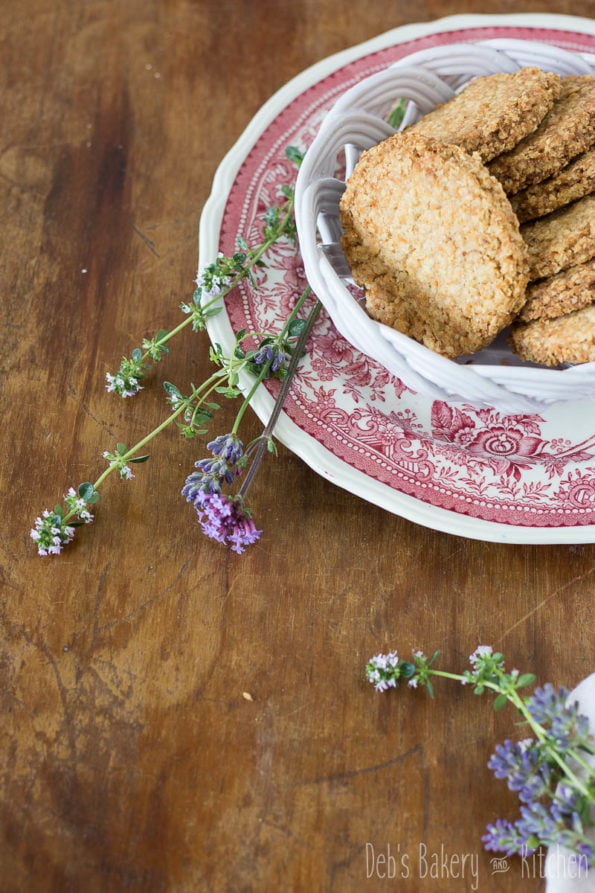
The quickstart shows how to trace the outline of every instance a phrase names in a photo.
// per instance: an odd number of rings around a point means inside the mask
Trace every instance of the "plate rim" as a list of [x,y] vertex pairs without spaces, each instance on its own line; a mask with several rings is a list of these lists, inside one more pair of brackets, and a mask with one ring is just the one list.
[[[235,179],[246,157],[266,129],[283,109],[304,91],[340,68],[360,58],[388,47],[432,34],[491,26],[510,28],[529,27],[595,35],[595,23],[588,18],[546,13],[519,13],[510,15],[488,14],[464,14],[445,17],[422,23],[411,23],[390,29],[376,36],[332,54],[307,67],[284,84],[262,105],[220,162],[213,178],[211,190],[200,216],[198,235],[199,268],[216,257],[225,207]],[[595,525],[573,525],[562,527],[536,527],[508,524],[477,518],[427,503],[418,498],[394,489],[354,468],[334,454],[282,412],[275,428],[275,438],[320,476],[360,498],[407,520],[438,531],[479,541],[518,544],[578,544],[595,542]],[[209,319],[207,330],[209,337],[222,343],[234,337],[227,310]],[[250,402],[252,409],[265,425],[270,415],[275,401],[264,386],[260,386]],[[245,376],[239,386],[245,394],[249,387],[249,379]]]

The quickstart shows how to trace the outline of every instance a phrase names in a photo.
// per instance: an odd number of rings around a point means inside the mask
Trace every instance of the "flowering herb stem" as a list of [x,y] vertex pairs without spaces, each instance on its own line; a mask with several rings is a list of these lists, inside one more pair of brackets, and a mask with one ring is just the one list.
[[[425,686],[433,697],[431,676],[450,679],[466,685],[471,684],[476,695],[490,689],[497,695],[493,706],[497,711],[508,702],[512,704],[536,737],[519,742],[506,741],[497,747],[488,764],[498,778],[506,778],[510,789],[517,792],[520,802],[520,818],[514,823],[499,819],[490,826],[482,839],[486,849],[525,856],[540,846],[563,846],[587,865],[594,863],[593,843],[585,831],[595,824],[595,769],[582,755],[595,755],[595,745],[588,719],[578,713],[578,703],[569,703],[566,689],[555,690],[549,683],[525,697],[518,692],[535,681],[534,674],[505,671],[503,655],[486,646],[479,646],[470,658],[472,669],[459,674],[432,668],[437,652],[429,660],[420,652],[416,652],[411,661],[400,660],[396,652],[377,655],[366,666],[366,676],[379,692],[396,687],[399,679],[405,679],[411,687]],[[577,765],[585,776],[579,777]]]
[[[256,452],[238,495],[243,499],[246,495],[267,448],[269,439],[272,435],[279,416],[307,341],[321,308],[321,303],[317,300],[310,312],[305,324],[295,345],[291,359],[287,368],[287,372],[282,382],[279,394],[276,400],[270,417],[262,433],[255,443]],[[310,292],[310,288],[306,288],[299,299],[301,303]]]
[[[488,680],[483,680],[482,685],[498,694],[504,694],[509,702],[513,704],[531,728],[539,740],[543,743],[548,754],[558,765],[562,771],[583,795],[590,796],[589,790],[579,779],[565,760],[549,742],[549,737],[545,729],[534,720],[514,685],[510,684],[508,675],[496,668],[495,672],[498,677],[498,682],[492,682]],[[467,680],[464,675],[433,669],[429,669],[429,675],[451,679],[465,684]],[[581,755],[576,751],[568,750],[567,754],[580,765],[589,774],[595,776],[595,769],[582,759]]]
[[[229,293],[245,278],[249,276],[250,272],[258,263],[271,246],[276,243],[286,231],[288,225],[293,218],[294,200],[293,195],[282,207],[283,216],[276,230],[270,235],[255,249],[250,252],[241,271],[216,295],[201,305],[203,313],[207,311]],[[157,346],[163,346],[181,331],[194,321],[192,316],[188,316],[171,330],[154,341]],[[145,362],[152,357],[148,349],[142,354],[141,363]]]
[[[301,357],[304,344],[310,331],[318,311],[311,321],[301,330],[307,329],[307,334],[305,339],[300,336],[293,349],[292,356],[283,379],[281,390],[284,400],[293,375]],[[309,286],[304,289],[286,321],[281,336],[283,338],[289,330],[294,319],[296,318],[311,290]],[[232,433],[237,433],[244,413],[248,405],[258,386],[266,376],[262,373],[253,385],[243,404],[240,408],[237,415],[232,429]],[[267,371],[270,366],[270,360],[266,365]],[[263,433],[261,436],[268,436]]]
[[[189,395],[184,396],[176,386],[168,382],[163,383],[172,411],[160,424],[131,448],[119,442],[114,452],[103,452],[109,466],[92,482],[83,482],[76,491],[70,487],[63,501],[51,510],[44,510],[31,531],[40,555],[58,554],[73,538],[76,527],[94,520],[89,508],[100,499],[99,491],[109,475],[116,470],[123,479],[134,478],[129,464],[145,462],[150,456],[138,454],[154,438],[175,422],[187,440],[207,433],[208,424],[220,406],[215,400],[220,394],[227,398],[242,398],[232,429],[228,434],[218,436],[206,445],[214,456],[194,463],[199,470],[188,477],[182,492],[195,506],[205,533],[241,552],[259,536],[244,501],[245,494],[262,457],[265,445],[274,452],[272,432],[319,307],[315,304],[307,321],[298,316],[310,291],[308,287],[299,298],[278,334],[239,331],[228,357],[216,341],[210,349],[210,358],[219,368],[198,387],[192,384]],[[138,392],[149,360],[156,362],[170,351],[166,344],[189,324],[195,330],[204,329],[210,317],[222,311],[224,298],[247,276],[256,288],[255,268],[264,266],[263,255],[283,236],[295,241],[294,188],[283,184],[280,189],[286,200],[268,208],[263,217],[261,243],[251,249],[243,237],[237,237],[238,251],[229,257],[220,255],[198,273],[192,303],[180,305],[187,318],[169,331],[160,330],[152,340],[143,340],[144,351],[137,347],[128,358],[124,358],[116,375],[107,374],[107,389],[127,398]],[[248,405],[261,383],[270,376],[282,379],[282,386],[270,420],[263,433],[244,450],[238,432]],[[244,486],[236,496],[227,497],[222,494],[222,486],[233,482],[251,462]],[[291,162],[301,163],[301,152],[289,146],[285,153]],[[244,373],[249,373],[254,379],[247,388],[238,386]]]
[[[151,362],[157,363],[170,351],[167,345],[174,336],[190,325],[197,331],[205,328],[208,318],[220,312],[222,308],[220,301],[225,297],[245,278],[250,278],[254,283],[253,269],[263,265],[263,255],[283,236],[295,239],[294,205],[295,201],[293,188],[285,185],[281,190],[286,199],[283,203],[269,207],[263,216],[262,241],[256,247],[250,248],[243,237],[238,237],[239,250],[229,257],[220,256],[197,274],[195,291],[191,302],[183,302],[179,308],[188,316],[170,331],[160,329],[153,338],[144,338],[141,348],[135,348],[129,357],[124,357],[116,374],[106,373],[107,390],[125,397],[135,396],[142,388],[141,383]],[[296,149],[287,149],[287,154],[290,159],[299,163],[300,157]]]

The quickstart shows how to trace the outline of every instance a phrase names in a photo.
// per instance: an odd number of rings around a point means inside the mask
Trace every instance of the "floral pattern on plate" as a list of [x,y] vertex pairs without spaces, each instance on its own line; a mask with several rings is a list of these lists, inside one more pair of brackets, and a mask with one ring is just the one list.
[[[463,404],[448,404],[418,395],[344,340],[322,311],[284,409],[291,420],[344,463],[387,486],[438,508],[499,524],[532,527],[572,527],[595,524],[595,404],[588,400],[546,409],[542,415],[508,415]],[[303,151],[311,143],[324,114],[340,93],[362,78],[411,52],[441,43],[482,40],[502,36],[546,41],[574,51],[595,52],[595,36],[534,28],[484,27],[432,34],[362,56],[323,77],[283,107],[259,136],[239,170],[228,195],[219,238],[223,253],[233,252],[237,233],[258,241],[264,209],[279,199],[279,187],[295,178],[295,169],[285,157],[285,148],[293,144]],[[279,327],[306,283],[297,248],[288,242],[276,245],[259,277],[257,290],[245,281],[226,308],[233,329],[248,328],[256,331]],[[274,396],[278,384],[273,382],[266,385]]]

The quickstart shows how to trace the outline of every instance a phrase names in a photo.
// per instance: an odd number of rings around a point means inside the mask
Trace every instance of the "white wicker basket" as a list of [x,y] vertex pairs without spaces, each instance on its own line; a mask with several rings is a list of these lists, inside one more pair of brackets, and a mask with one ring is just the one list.
[[354,292],[351,275],[340,246],[341,227],[338,208],[345,182],[363,151],[395,132],[385,119],[398,97],[408,101],[403,128],[446,100],[473,77],[498,72],[512,72],[530,64],[562,75],[595,73],[595,56],[571,53],[545,44],[509,39],[498,39],[472,44],[453,44],[413,53],[387,69],[365,79],[342,95],[325,119],[302,164],[296,185],[296,218],[301,251],[308,280],[339,331],[355,347],[377,361],[412,388],[436,399],[468,402],[478,406],[492,406],[507,412],[535,411],[553,403],[595,396],[595,362],[557,370],[524,363],[511,351],[503,334],[483,352],[454,361],[446,359],[406,336],[370,318]]

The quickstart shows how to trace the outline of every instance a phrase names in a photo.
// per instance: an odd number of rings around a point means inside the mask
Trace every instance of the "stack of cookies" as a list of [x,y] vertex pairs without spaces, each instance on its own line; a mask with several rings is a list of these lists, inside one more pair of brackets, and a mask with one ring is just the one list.
[[510,324],[513,349],[525,360],[547,365],[595,361],[595,76],[558,76],[535,68],[524,68],[515,73],[478,77],[459,94],[412,125],[364,153],[347,184],[340,208],[344,232],[342,246],[356,282],[364,289],[369,314],[442,354],[453,358],[479,350]]

